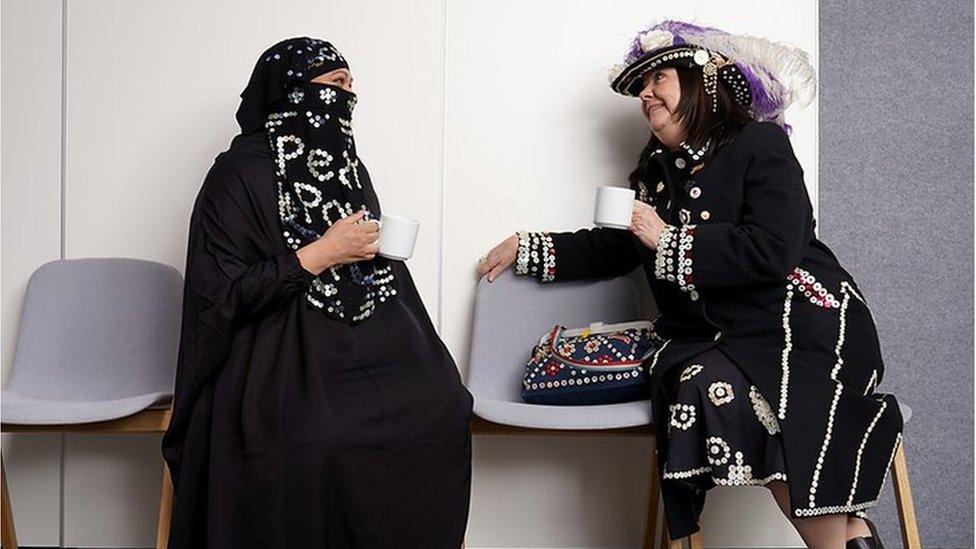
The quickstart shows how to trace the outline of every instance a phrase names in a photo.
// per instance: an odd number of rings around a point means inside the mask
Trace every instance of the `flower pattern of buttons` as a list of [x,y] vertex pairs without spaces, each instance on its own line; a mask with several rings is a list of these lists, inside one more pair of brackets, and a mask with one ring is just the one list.
[[715,406],[720,406],[731,402],[734,398],[734,392],[731,384],[724,381],[716,381],[709,386],[708,391],[708,397]]
[[301,102],[304,97],[304,93],[302,89],[295,87],[287,96],[292,103],[297,104]]
[[728,462],[731,455],[731,450],[728,444],[721,437],[713,436],[706,439],[707,457],[709,463],[713,466],[721,466]]
[[735,464],[730,465],[728,468],[728,476],[727,480],[731,483],[741,484],[745,484],[752,480],[752,466],[743,463],[743,454],[740,450],[735,453]]
[[327,89],[321,89],[319,93],[320,99],[322,101],[327,105],[332,104],[336,100],[337,94],[335,90],[326,88]]
[[696,409],[694,405],[690,404],[674,404],[670,406],[671,413],[670,426],[683,430],[689,429],[696,422]]

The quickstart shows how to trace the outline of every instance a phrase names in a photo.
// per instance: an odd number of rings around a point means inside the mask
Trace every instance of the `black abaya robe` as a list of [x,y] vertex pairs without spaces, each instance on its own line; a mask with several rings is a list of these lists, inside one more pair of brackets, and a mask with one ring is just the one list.
[[[473,403],[447,350],[437,334],[404,263],[392,260],[397,294],[378,306],[372,317],[354,324],[331,319],[300,299],[313,277],[281,239],[273,163],[264,133],[259,131],[236,137],[229,150],[218,156],[197,198],[190,225],[182,331],[173,415],[161,447],[176,487],[169,548],[458,548],[463,540],[470,494],[470,434],[467,426]],[[379,205],[365,170],[360,171],[370,211],[379,212]]]

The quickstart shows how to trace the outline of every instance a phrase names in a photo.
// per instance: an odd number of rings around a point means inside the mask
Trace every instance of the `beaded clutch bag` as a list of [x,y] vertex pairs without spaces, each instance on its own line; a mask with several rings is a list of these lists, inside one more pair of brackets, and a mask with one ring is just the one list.
[[568,330],[559,325],[541,338],[525,368],[522,389],[522,399],[528,403],[558,405],[586,405],[619,403],[647,398],[649,394],[647,370],[642,364],[656,349],[651,336],[651,321],[636,321],[624,323],[609,324],[597,323],[585,328]]

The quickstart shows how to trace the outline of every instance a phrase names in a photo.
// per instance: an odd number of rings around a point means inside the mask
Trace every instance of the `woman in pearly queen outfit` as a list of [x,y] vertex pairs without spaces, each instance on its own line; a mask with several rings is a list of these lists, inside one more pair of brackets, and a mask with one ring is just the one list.
[[675,21],[663,21],[638,34],[612,77],[611,88],[621,95],[639,98],[640,112],[650,125],[650,138],[629,178],[637,197],[630,229],[588,228],[573,232],[517,232],[483,257],[478,271],[492,280],[513,263],[517,274],[532,276],[544,282],[620,276],[642,266],[659,311],[653,330],[660,349],[644,366],[649,369],[667,526],[672,539],[695,533],[707,490],[716,485],[763,485],[810,547],[882,548],[882,544],[864,512],[875,504],[901,436],[903,420],[895,397],[876,391],[885,374],[876,331],[866,297],[829,248],[818,239],[801,166],[794,155],[783,113],[791,103],[812,100],[816,75],[804,52],[765,40]]

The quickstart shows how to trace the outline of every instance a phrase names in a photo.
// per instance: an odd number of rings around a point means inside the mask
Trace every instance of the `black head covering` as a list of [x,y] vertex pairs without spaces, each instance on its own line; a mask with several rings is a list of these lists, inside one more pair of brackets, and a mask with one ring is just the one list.
[[240,95],[242,101],[235,115],[243,133],[248,133],[263,128],[265,121],[273,106],[282,101],[294,86],[310,82],[313,78],[336,69],[349,67],[347,62],[331,43],[316,38],[300,37],[281,41],[264,52],[260,57],[253,70],[247,86]]
[[[352,128],[352,114],[357,95],[340,87],[310,82],[317,76],[348,65],[340,53],[328,42],[310,38],[298,38],[280,42],[262,54],[244,91],[237,118],[244,133],[264,130],[276,168],[275,173],[282,238],[290,249],[296,250],[318,239],[337,221],[362,209],[366,210],[364,221],[377,219],[381,212],[365,168],[357,155]],[[396,293],[388,260],[378,257],[372,260],[340,265],[326,270],[313,280],[305,294],[305,302],[335,319],[353,323],[371,316],[377,305]]]

